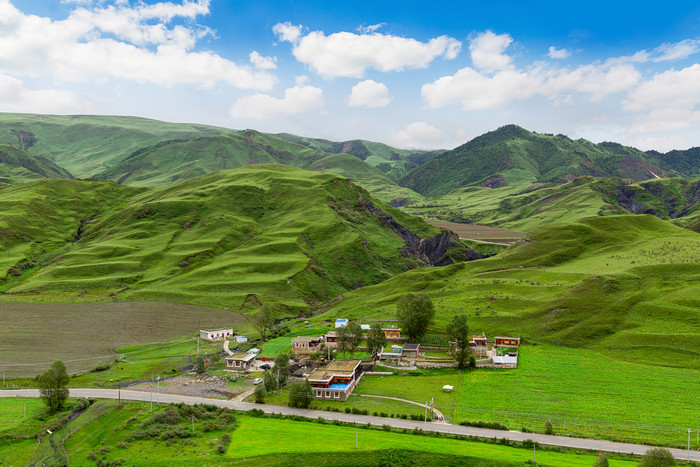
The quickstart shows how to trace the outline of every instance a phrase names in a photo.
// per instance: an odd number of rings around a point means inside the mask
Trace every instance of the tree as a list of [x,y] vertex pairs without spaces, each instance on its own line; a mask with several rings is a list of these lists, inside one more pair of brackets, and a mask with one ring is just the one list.
[[347,325],[336,329],[336,334],[338,343],[336,348],[338,352],[342,352],[344,358],[347,351],[349,351],[350,345],[350,339],[349,334],[350,332]]
[[381,327],[378,323],[371,324],[371,326],[367,336],[367,344],[368,350],[373,360],[375,360],[380,351],[386,346],[387,342],[386,336]]
[[554,433],[552,424],[550,421],[546,421],[545,426],[545,434],[549,435],[553,435]]
[[361,343],[363,339],[363,331],[360,324],[354,321],[348,324],[345,328],[347,331],[344,335],[347,340],[347,349],[350,353],[352,358],[355,352]]
[[277,389],[277,381],[272,371],[267,371],[263,377],[263,383],[261,384],[267,392],[271,392]]
[[302,381],[297,381],[292,384],[289,391],[289,407],[308,408],[314,397],[312,385],[308,380]]
[[54,413],[60,411],[69,395],[69,391],[66,387],[70,380],[63,361],[57,360],[45,372],[37,377],[37,382],[40,389],[40,394],[50,411]]
[[466,315],[462,314],[453,317],[446,330],[452,345],[455,345],[452,349],[453,355],[459,368],[465,368],[468,364],[471,351],[469,340],[469,328]]
[[196,372],[201,374],[202,373],[206,370],[206,365],[204,359],[200,356],[198,356],[196,360],[195,366],[195,370]]
[[281,353],[275,358],[274,365],[268,372],[272,374],[275,379],[276,383],[276,389],[284,386],[290,373],[289,364],[289,354],[285,353]]
[[420,339],[427,331],[434,317],[435,311],[432,301],[426,294],[415,294],[409,293],[401,297],[397,303],[397,316],[401,326],[408,336],[410,341],[414,342]]
[[259,384],[255,389],[254,394],[254,401],[259,404],[263,404],[265,403],[266,391],[265,387],[263,384]]
[[268,304],[264,304],[257,313],[253,316],[253,324],[260,336],[261,341],[266,339],[270,330],[274,324],[274,319],[272,307]]
[[594,461],[593,467],[609,467],[608,456],[607,458],[607,453],[601,451],[598,455],[595,462]]
[[675,466],[675,460],[669,449],[659,448],[650,448],[643,454],[641,462],[637,465],[640,467],[658,467]]

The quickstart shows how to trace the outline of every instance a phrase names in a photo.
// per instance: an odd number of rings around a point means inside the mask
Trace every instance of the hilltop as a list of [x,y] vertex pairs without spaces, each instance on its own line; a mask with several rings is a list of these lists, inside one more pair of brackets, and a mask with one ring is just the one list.
[[508,125],[480,136],[459,147],[436,156],[418,168],[414,169],[399,181],[400,185],[410,188],[426,196],[440,195],[462,187],[479,186],[494,188],[511,185],[527,185],[537,183],[562,183],[584,175],[599,177],[616,177],[638,181],[654,178],[652,172],[661,177],[677,176],[681,175],[658,155],[613,143],[595,144],[582,139],[573,140],[563,135],[543,135],[528,131],[515,125]]
[[260,165],[205,175],[162,188],[137,188],[108,182],[65,180],[43,180],[0,189],[0,204],[12,206],[12,210],[0,212],[0,244],[7,253],[0,264],[1,289],[6,299],[91,300],[167,300],[240,308],[246,304],[273,303],[279,311],[294,316],[352,289],[380,282],[409,269],[453,262],[451,258],[481,257],[453,240],[448,233],[373,199],[371,195],[348,179],[336,175],[303,170],[281,165]]

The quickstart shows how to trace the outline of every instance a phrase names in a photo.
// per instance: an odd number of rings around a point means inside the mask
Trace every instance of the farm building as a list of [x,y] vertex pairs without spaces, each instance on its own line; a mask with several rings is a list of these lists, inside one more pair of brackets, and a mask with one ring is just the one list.
[[241,335],[236,335],[234,338],[235,342],[240,343],[245,343],[249,340],[248,339],[246,336]]
[[319,336],[315,337],[309,336],[298,336],[293,339],[291,347],[292,351],[297,355],[306,354],[311,354],[320,351],[323,345],[324,341],[324,336]]
[[225,358],[226,364],[226,369],[231,370],[247,370],[252,364],[256,357],[256,354],[246,353],[239,353],[231,355]]
[[320,399],[329,399],[345,401],[355,388],[361,374],[360,366],[362,360],[349,360],[337,359],[332,362],[324,369],[316,369],[309,375],[308,379],[313,388],[315,398]]
[[393,326],[386,326],[381,328],[385,335],[388,341],[406,341],[408,337],[401,337],[400,328]]
[[211,341],[223,340],[233,336],[233,329],[213,329],[211,330],[200,330],[200,338],[202,338]]
[[481,336],[475,335],[469,343],[472,350],[476,356],[487,356],[488,350],[488,339],[483,335]]
[[399,359],[402,355],[402,346],[398,345],[391,345],[391,351],[387,351],[385,347],[378,355],[381,360],[390,360]]
[[520,342],[520,338],[510,337],[494,337],[495,346],[500,347],[518,347]]
[[324,336],[325,342],[326,347],[334,348],[338,346],[338,337],[336,331],[330,331]]
[[335,329],[347,326],[348,322],[348,319],[336,319],[335,324]]
[[420,350],[420,344],[404,344],[401,353],[403,357],[410,358],[417,358]]

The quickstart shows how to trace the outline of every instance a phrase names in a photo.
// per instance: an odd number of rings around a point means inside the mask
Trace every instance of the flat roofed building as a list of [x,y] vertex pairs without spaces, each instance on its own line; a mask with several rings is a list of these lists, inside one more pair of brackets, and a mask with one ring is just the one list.
[[320,351],[323,344],[325,340],[323,336],[298,336],[293,339],[291,347],[292,351],[297,355],[306,354],[311,354]]
[[497,346],[502,347],[502,346],[509,347],[518,347],[520,342],[520,338],[512,337],[495,337],[494,339],[496,347]]
[[256,357],[256,354],[246,353],[239,353],[226,357],[226,369],[239,371],[243,370],[247,370],[252,364]]
[[402,350],[402,355],[403,357],[412,358],[418,357],[418,356],[420,349],[420,344],[404,344]]
[[338,328],[347,326],[348,322],[348,319],[336,319],[335,324],[335,328]]
[[316,369],[309,375],[308,379],[313,388],[315,398],[322,399],[329,399],[345,401],[352,392],[359,379],[361,360],[357,359],[353,360],[336,359],[332,362],[324,369]]
[[335,331],[329,331],[324,337],[325,341],[325,345],[328,347],[333,348],[337,347],[338,343],[338,339],[337,332]]
[[397,327],[393,326],[384,326],[380,328],[384,333],[388,341],[392,342],[401,341],[406,341],[408,337],[401,337],[400,333],[401,329]]
[[200,338],[202,338],[210,341],[214,341],[227,339],[233,336],[234,334],[232,329],[227,329],[221,328],[223,329],[200,330]]

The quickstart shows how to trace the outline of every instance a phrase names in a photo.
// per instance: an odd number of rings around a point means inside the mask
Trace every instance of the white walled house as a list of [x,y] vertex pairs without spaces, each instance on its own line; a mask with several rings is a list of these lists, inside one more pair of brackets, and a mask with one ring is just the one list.
[[211,341],[215,341],[228,339],[234,336],[233,329],[228,329],[220,328],[222,329],[200,330],[200,338],[205,339]]

